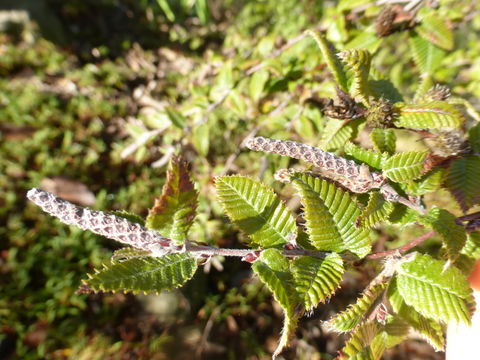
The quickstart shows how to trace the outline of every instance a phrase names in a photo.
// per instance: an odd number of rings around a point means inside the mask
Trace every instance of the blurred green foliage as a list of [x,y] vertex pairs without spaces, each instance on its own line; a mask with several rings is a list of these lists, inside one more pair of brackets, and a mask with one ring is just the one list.
[[[49,35],[48,22],[40,21],[38,13],[30,12],[33,22],[0,34],[0,268],[0,352],[9,353],[11,358],[91,358],[102,349],[101,357],[121,358],[121,354],[132,354],[138,358],[166,358],[181,343],[194,348],[181,328],[196,318],[204,325],[211,317],[218,326],[213,332],[234,350],[224,350],[232,359],[268,354],[269,337],[276,337],[281,327],[281,318],[258,283],[240,286],[250,275],[240,262],[224,263],[224,271],[196,277],[184,290],[192,306],[191,313],[184,307],[171,337],[157,318],[151,330],[141,334],[129,308],[141,312],[142,306],[131,296],[101,295],[94,297],[74,293],[85,273],[104,262],[116,246],[109,240],[62,225],[25,201],[25,190],[39,185],[43,178],[60,176],[79,181],[96,195],[95,209],[124,209],[144,216],[162,188],[168,155],[181,151],[190,162],[199,193],[199,215],[189,234],[192,239],[230,247],[238,242],[238,232],[225,221],[220,205],[213,201],[212,176],[233,173],[259,175],[271,185],[275,169],[289,166],[286,158],[242,152],[239,146],[247,134],[257,132],[279,139],[298,139],[317,146],[333,128],[318,108],[304,101],[312,96],[335,97],[335,85],[312,38],[297,39],[308,28],[322,29],[337,49],[364,48],[375,54],[372,65],[411,99],[414,95],[423,74],[412,54],[413,32],[404,31],[379,39],[372,25],[381,8],[366,1],[221,1],[45,0],[43,9],[63,27],[66,43]],[[475,1],[442,0],[437,9],[422,9],[444,20],[453,31],[453,50],[439,49],[439,62],[429,75],[434,83],[446,83],[454,93],[477,106],[480,95],[480,11]],[[301,336],[318,346],[316,352],[328,352],[311,334],[322,332],[315,317],[308,326],[316,329]],[[10,3],[5,9],[28,10],[27,1]],[[341,305],[328,305],[318,317],[324,318]],[[414,139],[405,138],[405,147],[423,147]],[[294,356],[311,353],[312,348],[299,346]],[[397,245],[409,234],[392,234]],[[277,183],[272,185],[285,197],[290,194]],[[459,212],[450,198],[448,206]]]

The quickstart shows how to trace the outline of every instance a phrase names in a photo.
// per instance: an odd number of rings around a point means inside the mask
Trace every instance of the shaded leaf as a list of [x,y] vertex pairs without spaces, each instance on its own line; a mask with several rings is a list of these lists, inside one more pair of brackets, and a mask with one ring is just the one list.
[[385,161],[383,167],[383,174],[393,181],[396,182],[407,182],[418,178],[422,176],[424,161],[427,155],[427,152],[404,152],[402,153],[397,153]]
[[112,262],[119,262],[127,260],[132,258],[145,257],[149,256],[152,253],[149,251],[141,250],[129,247],[125,247],[120,249],[114,251],[114,252],[111,257]]
[[379,331],[372,341],[370,346],[374,359],[380,359],[385,351],[386,350],[396,345],[405,340],[409,332],[410,328],[409,324],[402,319],[398,317],[392,316],[388,316],[387,320],[385,325],[381,326]]
[[480,178],[480,157],[474,156],[467,156],[462,158],[456,159],[452,162],[446,174],[445,185],[455,198],[464,212],[469,209],[480,201],[480,187],[478,181]]
[[188,164],[180,157],[172,157],[167,174],[167,181],[163,187],[161,196],[155,199],[155,204],[150,210],[146,220],[146,227],[157,230],[164,237],[174,240],[177,243],[182,243],[186,240],[188,231],[193,222],[196,213],[197,199],[198,195],[190,178],[188,168]]
[[306,174],[296,173],[291,176],[292,182],[300,195],[305,212],[304,217],[306,221],[306,227],[311,243],[316,249],[320,250],[340,252],[348,250],[360,257],[363,257],[369,253],[371,246],[371,231],[367,229],[361,229],[355,228],[354,223],[360,212],[358,206],[352,199],[349,193],[324,180]]
[[417,254],[408,261],[402,263],[397,269],[397,283],[399,292],[406,304],[411,306],[421,314],[429,318],[442,321],[446,323],[453,322],[459,322],[470,323],[473,310],[472,305],[474,302],[471,289],[464,275],[456,268],[452,266],[445,269],[445,263],[426,255]]
[[474,126],[468,131],[468,140],[471,147],[474,152],[480,153],[480,123],[479,123]]
[[131,291],[135,293],[142,292],[146,293],[153,292],[158,293],[162,291],[180,287],[193,276],[197,268],[196,260],[188,254],[172,254],[157,258],[150,257],[140,258],[134,258],[119,262],[113,262],[102,269],[93,274],[88,274],[89,278],[83,282],[96,291]]
[[294,220],[290,212],[273,191],[261,183],[249,178],[240,176],[224,176],[216,178],[215,183],[218,197],[230,219],[243,231],[249,235],[254,244],[265,248],[285,244],[292,235],[296,236],[297,232],[297,228]]
[[464,247],[466,240],[466,233],[464,227],[456,223],[456,217],[446,210],[438,208],[432,208],[426,216],[419,217],[419,222],[428,226],[441,235],[447,252],[448,258],[453,261],[457,258],[461,249]]
[[316,307],[321,302],[325,301],[326,298],[332,295],[339,286],[344,270],[342,258],[338,254],[332,253],[323,258],[317,258],[306,256],[299,257],[292,262],[292,271],[297,292],[305,308],[309,311]]

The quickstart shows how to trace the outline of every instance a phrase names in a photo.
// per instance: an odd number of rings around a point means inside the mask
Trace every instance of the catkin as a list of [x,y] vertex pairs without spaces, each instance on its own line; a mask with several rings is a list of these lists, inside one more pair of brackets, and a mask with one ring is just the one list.
[[146,228],[136,223],[131,222],[124,218],[103,212],[80,207],[62,199],[57,197],[51,193],[37,188],[33,188],[27,192],[27,198],[40,207],[49,214],[56,217],[65,224],[76,226],[84,230],[89,230],[96,234],[101,235],[127,245],[143,250],[149,251],[151,256],[160,257],[169,253],[176,248],[170,239],[164,238],[157,232]]
[[359,193],[363,193],[375,188],[381,187],[385,183],[385,179],[380,173],[371,173],[366,166],[358,165],[354,161],[345,159],[315,147],[292,141],[288,141],[278,140],[261,137],[252,137],[245,142],[245,146],[252,150],[278,154],[284,156],[302,160],[313,165],[317,168],[321,175],[337,182],[353,192]]

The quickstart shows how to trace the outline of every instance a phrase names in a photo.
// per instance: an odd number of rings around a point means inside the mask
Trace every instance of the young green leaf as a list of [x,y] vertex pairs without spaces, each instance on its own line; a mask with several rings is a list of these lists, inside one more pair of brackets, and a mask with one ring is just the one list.
[[362,211],[361,215],[356,219],[356,224],[362,227],[372,227],[381,222],[387,219],[392,212],[394,208],[394,204],[392,202],[386,201],[384,197],[378,192],[372,192],[370,195],[369,201],[366,207]]
[[363,127],[365,123],[363,118],[359,118],[354,120],[346,122],[335,119],[330,119],[327,124],[324,130],[324,134],[322,138],[322,148],[327,151],[334,150],[342,148],[347,141],[352,140],[357,137],[357,136]]
[[376,360],[378,359],[373,353],[370,345],[375,337],[376,337],[380,330],[380,325],[376,322],[370,321],[372,322],[367,322],[358,327],[347,342],[346,341],[344,348],[340,351],[347,355],[347,359],[364,360]]
[[403,190],[410,195],[417,196],[421,196],[439,189],[444,181],[445,169],[437,168],[415,181],[400,184]]
[[89,279],[83,281],[95,291],[131,291],[135,293],[142,292],[146,293],[153,292],[158,293],[162,291],[180,287],[193,276],[197,268],[196,259],[187,254],[172,254],[157,258],[150,257],[140,258],[133,258],[120,262],[113,262],[102,269],[93,274],[89,274]]
[[423,316],[412,307],[406,304],[398,291],[395,277],[390,283],[387,292],[389,301],[394,311],[428,342],[437,351],[443,351],[445,345],[444,334],[444,330],[440,323],[432,319],[429,319]]
[[396,144],[396,137],[394,131],[391,129],[385,129],[375,128],[371,131],[370,138],[375,149],[381,153],[385,152],[391,155],[395,152]]
[[409,324],[402,319],[398,317],[394,316],[387,316],[386,322],[380,329],[378,333],[371,342],[370,346],[374,359],[381,359],[383,353],[388,349],[396,345],[405,340],[409,332],[410,328]]
[[423,175],[424,162],[428,152],[404,152],[402,153],[397,153],[385,161],[383,167],[383,174],[393,181],[396,182],[407,182],[419,178]]
[[467,240],[462,250],[460,255],[455,264],[466,276],[470,275],[477,260],[480,259],[480,232],[476,231],[467,234]]
[[334,77],[337,84],[343,92],[348,92],[347,79],[346,73],[344,68],[336,54],[336,52],[332,45],[325,39],[323,35],[317,33],[312,30],[307,30],[306,34],[310,36],[314,39],[321,51],[327,65]]
[[158,231],[162,235],[173,240],[178,243],[182,243],[186,240],[188,231],[193,222],[196,213],[197,199],[198,195],[190,178],[188,168],[188,164],[180,157],[172,157],[167,174],[167,180],[162,190],[162,195],[158,198],[156,198],[154,206],[150,209],[146,222],[147,227]]
[[192,135],[192,144],[197,152],[202,156],[206,157],[208,153],[210,145],[210,140],[209,136],[210,130],[210,125],[207,123],[203,123],[193,127],[191,137]]
[[421,314],[429,318],[442,321],[446,323],[453,322],[459,322],[470,323],[473,310],[472,305],[474,302],[471,289],[464,275],[458,269],[453,266],[446,268],[444,262],[434,259],[427,255],[417,254],[407,261],[403,262],[397,269],[397,283],[399,292],[406,304],[411,306]]
[[347,309],[340,313],[339,313],[329,320],[327,324],[329,328],[339,332],[347,332],[352,330],[359,325],[371,309],[372,306],[379,296],[383,293],[387,286],[386,282],[379,283],[367,289],[357,300],[355,304],[350,305]]
[[454,44],[453,41],[453,35],[452,31],[448,28],[443,18],[439,14],[432,12],[422,18],[420,24],[414,29],[421,37],[437,46],[442,48],[446,50],[451,50]]
[[480,187],[478,181],[480,178],[480,157],[476,156],[467,156],[455,160],[451,163],[446,176],[445,185],[455,198],[464,212],[465,212],[480,201]]
[[297,292],[307,311],[311,310],[328,297],[332,295],[339,286],[344,270],[342,258],[337,254],[333,253],[323,258],[317,258],[306,256],[300,257],[294,260],[291,267]]
[[367,50],[361,49],[353,49],[351,50],[346,50],[338,54],[340,58],[345,65],[345,67],[353,73],[353,80],[349,92],[354,98],[358,98],[365,106],[368,106],[369,100],[371,93],[369,86],[368,80],[371,62],[371,55]]
[[440,66],[445,55],[445,51],[439,48],[432,43],[428,41],[417,35],[409,36],[410,47],[411,47],[414,60],[421,73],[433,74]]
[[447,253],[448,258],[454,262],[457,257],[461,249],[464,247],[466,240],[466,233],[464,227],[456,223],[456,219],[454,215],[443,209],[438,208],[434,208],[429,211],[428,216],[419,217],[419,222],[428,226],[442,236]]
[[297,232],[295,221],[291,213],[273,191],[261,183],[247,177],[237,176],[224,176],[216,178],[215,183],[218,197],[232,222],[239,226],[241,230],[249,235],[253,244],[266,248],[285,244],[292,235],[296,236]]
[[368,229],[360,229],[355,227],[354,223],[356,219],[360,214],[360,210],[357,205],[352,199],[349,193],[324,180],[306,174],[296,173],[291,176],[292,182],[300,195],[304,207],[307,233],[309,234],[310,242],[316,249],[321,250],[340,252],[348,250],[360,257],[364,257],[369,253],[371,246],[371,231]]
[[260,257],[252,264],[252,269],[273,294],[274,298],[280,305],[284,311],[285,315],[284,327],[280,341],[274,354],[274,357],[278,355],[287,344],[289,339],[292,335],[296,327],[298,319],[298,314],[295,314],[295,306],[298,302],[298,297],[295,289],[293,276],[289,268],[289,263],[285,256],[282,255],[279,250],[271,249],[264,250]]
[[357,146],[350,142],[347,142],[344,147],[344,150],[347,155],[349,155],[359,162],[364,163],[377,170],[382,170],[383,161],[387,158],[384,154],[367,149]]
[[460,111],[453,105],[443,101],[434,101],[426,104],[410,105],[396,104],[398,114],[394,122],[395,126],[414,129],[425,129],[448,128],[459,128],[464,124],[465,120]]

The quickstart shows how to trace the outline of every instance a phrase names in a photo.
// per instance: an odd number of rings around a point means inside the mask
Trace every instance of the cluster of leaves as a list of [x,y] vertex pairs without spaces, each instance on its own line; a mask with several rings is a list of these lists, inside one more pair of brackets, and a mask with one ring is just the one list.
[[[443,253],[430,255],[417,253],[390,258],[379,275],[368,287],[356,303],[329,321],[331,329],[352,334],[342,352],[345,358],[357,357],[379,359],[385,350],[399,343],[413,330],[419,332],[438,350],[443,350],[443,325],[453,322],[469,322],[475,306],[466,277],[471,269],[467,266],[453,266],[462,256],[472,260],[478,257],[479,233],[466,231],[449,211],[435,207],[425,216],[398,204],[393,204],[375,192],[370,195],[368,203],[364,203],[333,183],[310,174],[295,172],[288,178],[299,194],[303,207],[304,229],[299,229],[292,214],[270,188],[248,177],[240,176],[222,176],[215,180],[217,196],[231,220],[249,236],[248,246],[257,251],[257,257],[246,259],[253,262],[252,269],[273,294],[285,313],[284,329],[275,355],[279,354],[286,345],[304,311],[310,311],[330,297],[339,288],[348,252],[361,259],[370,254],[374,227],[383,222],[405,226],[417,221],[437,232],[442,239]],[[449,100],[449,93],[443,88],[426,86],[438,62],[432,54],[439,46],[450,49],[452,34],[432,12],[411,37],[415,60],[424,77],[412,103],[405,103],[393,83],[371,70],[372,56],[368,50],[345,50],[337,56],[323,37],[309,31],[316,41],[338,87],[338,104],[329,104],[329,117],[323,129],[328,137],[322,139],[321,146],[327,150],[343,150],[346,155],[379,171],[402,193],[421,200],[422,196],[438,189],[445,184],[465,212],[480,200],[475,181],[478,176],[478,113],[468,122],[457,106],[458,100]],[[159,291],[181,286],[196,273],[197,260],[190,253],[169,255],[158,259],[150,259],[144,252],[121,253],[122,262],[115,261],[89,278],[86,282],[93,290],[108,290]],[[145,224],[176,241],[186,242],[185,234],[193,220],[192,213],[196,207],[191,186],[184,178],[188,176],[177,160],[173,162],[159,205],[153,208]],[[396,131],[401,129],[426,134],[434,140],[430,151],[396,152]],[[373,151],[351,143],[365,126],[370,128]],[[290,245],[324,253],[290,257],[286,251]],[[222,89],[230,98],[234,92],[223,82],[232,76],[222,73]]]

